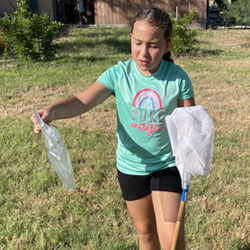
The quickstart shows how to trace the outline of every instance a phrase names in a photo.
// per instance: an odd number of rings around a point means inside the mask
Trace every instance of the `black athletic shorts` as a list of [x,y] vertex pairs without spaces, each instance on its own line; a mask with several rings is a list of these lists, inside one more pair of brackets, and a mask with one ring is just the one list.
[[123,198],[127,201],[131,201],[139,199],[144,197],[148,195],[153,191],[167,191],[171,192],[182,193],[181,178],[177,167],[172,167],[153,173],[149,175],[130,175],[122,173],[118,170],[118,178],[122,192]]

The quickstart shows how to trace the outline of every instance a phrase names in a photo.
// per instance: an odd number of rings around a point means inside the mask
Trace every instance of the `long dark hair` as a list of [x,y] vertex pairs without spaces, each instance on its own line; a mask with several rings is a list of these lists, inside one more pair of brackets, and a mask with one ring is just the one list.
[[[141,10],[138,14],[137,12],[137,14],[132,21],[131,26],[131,34],[133,31],[134,25],[136,21],[145,20],[151,25],[154,26],[158,27],[164,31],[164,37],[167,43],[171,41],[172,33],[172,22],[170,17],[168,13],[158,8],[152,7]],[[167,61],[174,62],[171,58],[171,53],[169,50],[168,52],[164,54],[162,59]]]

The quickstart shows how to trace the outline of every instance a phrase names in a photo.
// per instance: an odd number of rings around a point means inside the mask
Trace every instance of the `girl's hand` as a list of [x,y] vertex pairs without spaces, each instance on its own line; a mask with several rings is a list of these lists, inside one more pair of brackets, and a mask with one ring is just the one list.
[[[54,119],[54,113],[52,108],[47,107],[47,108],[42,109],[38,111],[39,114],[43,121],[47,124],[51,123]],[[39,134],[41,132],[41,128],[38,123],[38,122],[36,118],[34,113],[33,115],[32,113],[31,120],[34,124],[34,133]]]

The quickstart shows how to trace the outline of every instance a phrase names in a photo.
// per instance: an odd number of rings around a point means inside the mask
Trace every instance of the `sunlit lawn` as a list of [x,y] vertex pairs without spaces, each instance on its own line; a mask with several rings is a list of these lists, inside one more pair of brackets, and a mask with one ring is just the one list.
[[[42,137],[34,134],[30,118],[32,111],[32,101],[39,108],[61,97],[75,94],[90,85],[106,69],[120,60],[130,59],[129,28],[108,28],[102,27],[74,28],[66,29],[61,38],[57,40],[59,48],[56,60],[51,62],[21,63],[13,60],[0,58],[0,227],[0,249],[18,250],[23,249],[115,249],[125,250],[138,249],[136,233],[121,196],[116,177],[116,138],[115,134],[116,124],[115,99],[111,98],[101,105],[88,113],[73,119],[55,122],[69,150],[76,179],[76,191],[72,194],[65,189],[48,162],[46,150]],[[250,148],[249,144],[250,112],[249,104],[250,82],[250,30],[205,30],[199,32],[198,54],[195,56],[174,58],[176,63],[182,66],[188,73],[193,82],[196,96],[196,103],[205,107],[213,118],[216,131],[214,155],[212,171],[209,177],[192,180],[186,208],[186,233],[187,249],[206,250],[250,250],[250,194],[249,183],[250,179],[249,156]]]

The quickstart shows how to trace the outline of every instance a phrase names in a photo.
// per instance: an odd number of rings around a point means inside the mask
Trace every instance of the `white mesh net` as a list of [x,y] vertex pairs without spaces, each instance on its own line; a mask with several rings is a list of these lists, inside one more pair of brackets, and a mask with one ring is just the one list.
[[181,176],[182,182],[182,188],[186,190],[186,185],[189,185],[191,176],[199,177],[208,175],[211,169],[213,152],[214,128],[212,119],[206,110],[201,106],[191,106],[193,107],[176,108],[171,115],[165,117],[165,119],[171,144],[173,151],[173,153],[176,159],[176,164]]

